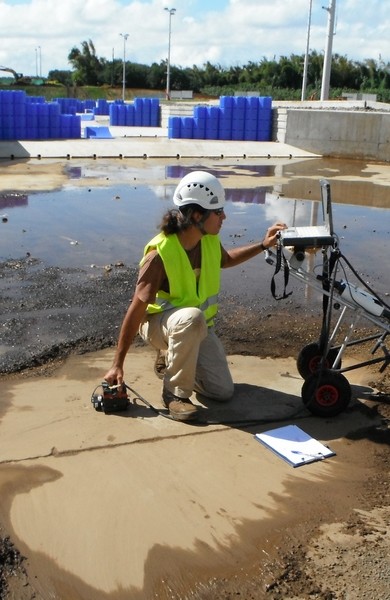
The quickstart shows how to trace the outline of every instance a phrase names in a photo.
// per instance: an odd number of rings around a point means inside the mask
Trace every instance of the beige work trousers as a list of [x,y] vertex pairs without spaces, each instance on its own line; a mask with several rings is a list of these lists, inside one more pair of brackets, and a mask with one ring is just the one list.
[[141,337],[157,349],[166,351],[166,370],[163,384],[166,389],[175,395],[184,398],[189,398],[194,391],[206,397],[221,401],[229,400],[233,396],[234,386],[223,346],[215,332],[213,327],[208,327],[203,314],[201,310],[191,307],[175,309],[152,315],[148,315],[145,321],[141,324],[140,331]]

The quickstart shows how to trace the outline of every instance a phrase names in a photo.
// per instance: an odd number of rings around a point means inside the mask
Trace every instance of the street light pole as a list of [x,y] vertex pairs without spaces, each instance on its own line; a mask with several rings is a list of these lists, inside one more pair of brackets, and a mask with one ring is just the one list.
[[303,79],[301,97],[301,101],[304,101],[306,97],[307,78],[308,70],[308,60],[309,56],[310,38],[311,21],[312,5],[312,0],[309,0],[309,10],[308,17],[307,34],[307,38],[305,55],[304,64]]
[[324,57],[324,61],[322,81],[321,94],[320,101],[329,100],[330,77],[331,73],[332,53],[332,47],[334,32],[334,25],[336,5],[336,0],[329,0],[329,7],[327,8],[323,7],[328,11],[328,23],[327,40],[327,44]]
[[38,46],[38,50],[39,66],[39,77],[42,77],[42,59],[41,46]]
[[175,8],[168,8],[166,6],[164,10],[168,11],[169,15],[169,28],[168,49],[167,71],[166,93],[166,99],[170,101],[170,62],[171,40],[171,19],[174,14],[175,14],[176,10]]
[[129,34],[125,33],[127,34],[119,33],[121,34],[119,35],[123,37],[123,62],[122,83],[122,95],[123,103],[125,100],[125,73],[126,53],[126,42],[129,36]]

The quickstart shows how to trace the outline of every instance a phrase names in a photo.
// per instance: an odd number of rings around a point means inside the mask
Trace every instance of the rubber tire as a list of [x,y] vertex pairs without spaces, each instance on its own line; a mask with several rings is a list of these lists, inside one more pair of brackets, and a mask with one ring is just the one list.
[[345,410],[350,402],[351,398],[351,387],[347,379],[341,374],[325,368],[321,373],[317,372],[308,377],[303,384],[301,394],[303,402],[307,409],[314,415],[320,417],[332,417],[336,416]]
[[[300,352],[297,359],[297,369],[302,378],[306,379],[318,370],[322,357],[320,352],[318,342],[307,344]],[[338,354],[338,350],[334,349],[330,349],[326,357],[324,366],[327,370],[331,368]],[[335,368],[340,369],[341,367],[341,358]]]

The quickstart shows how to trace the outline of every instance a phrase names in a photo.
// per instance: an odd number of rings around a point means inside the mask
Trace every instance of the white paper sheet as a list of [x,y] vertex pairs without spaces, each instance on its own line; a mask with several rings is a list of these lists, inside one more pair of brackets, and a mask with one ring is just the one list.
[[255,434],[255,438],[282,458],[294,467],[296,467],[330,457],[335,455],[334,452],[312,437],[295,425],[289,425],[283,427],[267,431],[267,432]]

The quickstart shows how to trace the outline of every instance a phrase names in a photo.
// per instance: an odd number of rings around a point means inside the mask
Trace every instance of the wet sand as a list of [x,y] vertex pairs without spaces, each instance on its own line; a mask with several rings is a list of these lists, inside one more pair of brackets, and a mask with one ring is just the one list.
[[[284,558],[297,546],[317,551],[310,541],[322,525],[351,518],[353,512],[364,507],[363,497],[371,493],[370,478],[379,471],[380,459],[377,442],[386,442],[386,434],[380,439],[381,420],[367,397],[372,391],[369,373],[360,371],[353,379],[354,400],[349,410],[336,418],[323,420],[310,416],[299,399],[301,381],[295,372],[294,360],[236,356],[229,357],[236,388],[234,400],[226,406],[211,404],[203,408],[209,419],[258,421],[258,425],[191,425],[177,423],[157,415],[138,400],[124,414],[108,415],[94,411],[90,401],[91,393],[112,357],[112,349],[73,357],[45,377],[23,375],[3,382],[0,482],[2,498],[2,522],[26,559],[29,581],[21,600],[27,597],[76,599],[223,598],[226,590],[237,588],[243,598],[276,598],[287,586],[280,573]],[[295,469],[256,441],[253,434],[293,422],[337,453],[335,457]],[[160,409],[160,381],[151,373],[154,354],[146,348],[130,352],[126,364],[127,384]],[[249,591],[258,585],[255,597]],[[269,586],[276,588],[270,596]]]

